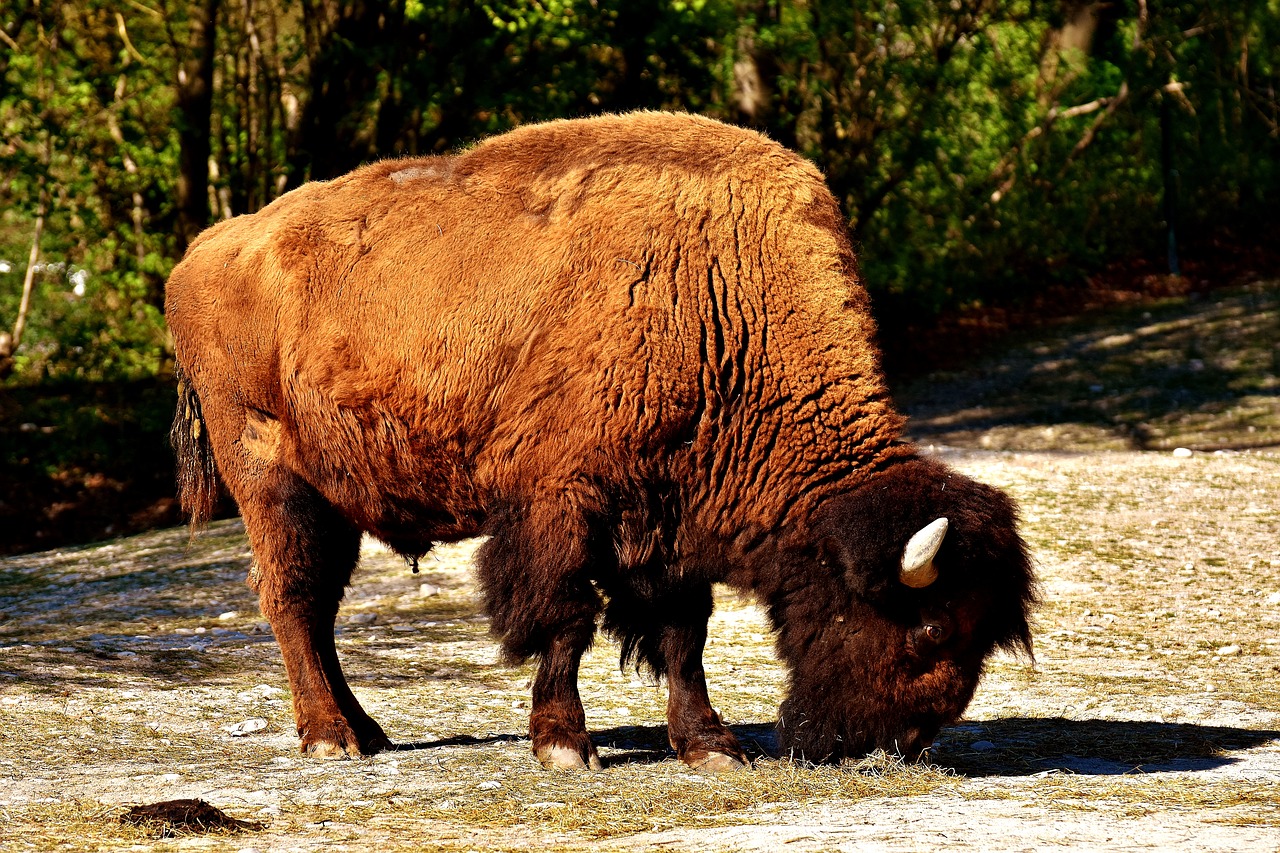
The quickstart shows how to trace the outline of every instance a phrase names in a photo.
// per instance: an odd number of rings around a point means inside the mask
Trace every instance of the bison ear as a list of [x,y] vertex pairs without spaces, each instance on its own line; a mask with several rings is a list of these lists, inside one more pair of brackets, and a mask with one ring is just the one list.
[[949,524],[947,517],[940,517],[915,533],[906,544],[901,558],[899,580],[903,585],[916,589],[924,588],[935,582],[939,574],[933,562],[947,532]]
[[878,600],[884,598],[893,587],[896,576],[888,572],[884,573],[872,572],[866,569],[871,562],[864,558],[860,559],[851,548],[847,537],[828,535],[819,539],[817,543],[817,552],[819,560],[832,574],[840,577],[848,588],[861,598]]
[[844,569],[847,561],[839,542],[833,536],[823,536],[818,540],[817,547],[819,561],[825,566]]

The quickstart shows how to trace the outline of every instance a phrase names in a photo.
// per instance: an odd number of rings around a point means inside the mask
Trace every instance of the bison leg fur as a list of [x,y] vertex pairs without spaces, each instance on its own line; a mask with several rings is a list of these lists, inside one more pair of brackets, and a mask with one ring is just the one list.
[[679,758],[691,767],[707,773],[741,769],[749,763],[735,736],[724,726],[709,700],[702,659],[713,602],[710,584],[684,583],[654,597],[651,592],[663,585],[619,575],[608,586],[610,601],[604,624],[606,629],[622,642],[624,667],[630,659],[648,667],[657,676],[666,678],[669,693],[667,710],[669,742]]
[[579,662],[591,639],[589,632],[565,632],[557,637],[541,660],[533,687],[533,705],[530,721],[530,733],[534,754],[545,768],[569,770],[586,769],[599,770],[602,765],[586,729],[585,716],[577,685]]
[[669,693],[667,713],[669,742],[680,759],[695,770],[714,773],[742,769],[749,763],[736,738],[724,725],[710,703],[703,666],[702,655],[707,635],[707,623],[711,610],[711,592],[709,587],[695,595],[705,602],[705,615],[682,624],[668,625],[661,628],[659,644],[664,660]]
[[242,490],[236,495],[256,559],[248,582],[258,592],[260,608],[271,625],[282,654],[292,693],[294,713],[303,753],[324,758],[369,755],[392,746],[380,726],[362,708],[343,677],[334,641],[334,627],[340,601],[358,558],[360,533],[311,487],[291,473],[275,468],[255,478],[254,488]]
[[602,765],[588,734],[577,682],[581,657],[593,642],[596,618],[601,608],[600,596],[587,578],[592,561],[586,544],[590,538],[586,524],[574,516],[561,513],[552,505],[545,503],[501,519],[478,555],[478,568],[494,635],[501,638],[505,656],[514,662],[533,657],[541,659],[533,686],[530,732],[534,754],[547,769],[600,769]]

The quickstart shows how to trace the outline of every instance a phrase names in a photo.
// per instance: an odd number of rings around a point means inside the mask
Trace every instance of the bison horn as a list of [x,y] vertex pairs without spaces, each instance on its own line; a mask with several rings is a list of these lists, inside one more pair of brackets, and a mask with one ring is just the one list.
[[937,579],[938,573],[933,562],[948,529],[948,519],[944,517],[935,520],[914,534],[908,542],[904,550],[901,563],[900,580],[906,586],[918,589],[929,586]]

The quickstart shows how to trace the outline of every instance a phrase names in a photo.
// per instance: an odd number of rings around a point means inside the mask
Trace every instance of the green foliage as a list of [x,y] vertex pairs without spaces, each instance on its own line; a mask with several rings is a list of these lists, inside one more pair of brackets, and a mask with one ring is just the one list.
[[153,68],[125,44],[126,27],[107,2],[44,4],[22,0],[1,23],[12,42],[0,60],[0,123],[7,141],[0,163],[0,253],[10,270],[0,274],[0,322],[12,327],[39,209],[39,186],[48,186],[50,194],[28,324],[16,356],[18,381],[121,378],[155,373],[165,333],[158,308],[163,279],[172,264],[173,244],[163,230],[167,191],[172,185],[176,153],[166,131],[172,97]]
[[[40,309],[33,316],[17,358],[17,374],[25,384],[71,381],[95,382],[156,376],[168,357],[162,312],[144,298],[128,296],[131,280],[127,274],[110,283],[105,276],[90,276],[85,267],[66,267],[55,262],[39,275],[34,300]],[[135,295],[143,288],[135,282],[133,288]],[[85,283],[78,289],[78,279]]]
[[1276,12],[1274,0],[1215,5],[1155,0],[1141,5],[988,1],[961,4],[911,0],[880,4],[780,0],[756,5],[743,27],[752,37],[738,59],[758,69],[771,96],[749,117],[822,165],[849,212],[869,284],[893,303],[933,310],[974,301],[1004,298],[1047,276],[1078,278],[1079,272],[1130,251],[1163,254],[1165,235],[1161,111],[1167,110],[1180,225],[1192,230],[1274,218],[1277,185]]
[[[525,0],[492,0],[488,2],[417,2],[406,4],[399,20],[372,6],[356,6],[335,20],[330,38],[314,54],[307,73],[311,99],[304,108],[303,124],[310,128],[304,170],[293,177],[332,177],[378,155],[443,152],[523,123],[596,112],[650,108],[713,110],[720,56],[715,37],[732,23],[732,6],[727,3],[674,3],[663,0],[632,0],[626,3]],[[357,34],[378,31],[377,39],[359,38]]]

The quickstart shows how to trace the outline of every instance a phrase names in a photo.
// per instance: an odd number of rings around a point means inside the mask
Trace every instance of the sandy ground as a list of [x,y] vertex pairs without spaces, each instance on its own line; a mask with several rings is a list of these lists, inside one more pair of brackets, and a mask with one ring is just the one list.
[[[996,658],[964,720],[943,732],[927,767],[802,768],[773,756],[771,727],[783,682],[767,628],[755,606],[727,593],[720,597],[706,659],[714,700],[757,758],[752,771],[714,779],[691,773],[665,748],[662,689],[617,666],[616,648],[603,641],[588,659],[581,679],[589,723],[608,767],[595,774],[549,773],[536,767],[525,738],[530,668],[501,666],[477,608],[469,565],[474,542],[440,548],[414,576],[401,560],[369,544],[340,619],[339,648],[355,692],[402,748],[367,760],[324,762],[298,756],[279,653],[243,581],[249,554],[238,522],[220,522],[189,545],[184,530],[170,530],[91,547],[0,560],[0,835],[13,850],[244,849],[889,850],[1280,850],[1280,454],[1273,451],[1197,453],[1185,458],[1166,452],[1029,453],[934,448],[966,473],[1007,489],[1020,501],[1047,600],[1035,619],[1036,661]],[[128,805],[192,796],[267,827],[261,832],[162,839],[116,822]]]

